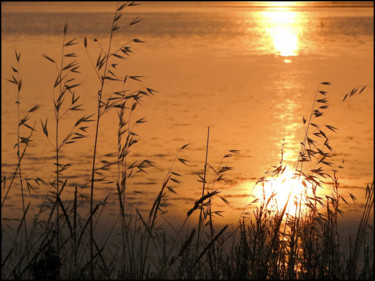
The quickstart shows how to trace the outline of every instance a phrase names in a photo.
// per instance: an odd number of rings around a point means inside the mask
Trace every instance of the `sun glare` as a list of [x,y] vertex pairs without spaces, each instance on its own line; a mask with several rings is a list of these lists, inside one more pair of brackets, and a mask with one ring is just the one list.
[[271,35],[273,39],[273,42],[275,47],[278,51],[280,56],[293,56],[297,55],[298,47],[298,38],[296,34],[292,31],[281,27],[282,28],[275,28],[271,31]]
[[[284,171],[280,173],[277,177],[272,177],[264,184],[264,188],[259,186],[258,187],[256,192],[258,198],[264,197],[266,201],[272,197],[267,207],[269,209],[277,210],[281,211],[284,207],[287,202],[289,203],[285,212],[291,215],[295,215],[299,211],[297,207],[299,205],[301,205],[301,212],[303,213],[305,209],[306,195],[311,196],[311,189],[306,183],[302,183],[302,179],[290,168],[286,166]],[[289,202],[288,199],[289,195],[290,197]]]
[[265,29],[266,33],[270,38],[270,42],[273,46],[271,48],[275,54],[285,57],[298,56],[300,49],[300,37],[302,32],[301,27],[301,21],[302,21],[300,13],[296,11],[292,11],[285,8],[280,9],[263,11],[261,14],[263,19],[263,25]]

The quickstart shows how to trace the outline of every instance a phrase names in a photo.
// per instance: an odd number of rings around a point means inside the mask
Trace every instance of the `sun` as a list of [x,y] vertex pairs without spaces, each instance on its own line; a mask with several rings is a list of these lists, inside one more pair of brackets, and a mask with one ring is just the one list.
[[262,184],[262,187],[258,187],[257,192],[257,198],[263,198],[265,202],[268,202],[267,209],[282,211],[285,205],[287,204],[286,213],[292,216],[296,216],[299,212],[303,213],[307,210],[306,204],[307,198],[312,196],[312,189],[308,182],[301,176],[288,166],[285,166],[279,170],[282,171],[276,176],[269,179]]

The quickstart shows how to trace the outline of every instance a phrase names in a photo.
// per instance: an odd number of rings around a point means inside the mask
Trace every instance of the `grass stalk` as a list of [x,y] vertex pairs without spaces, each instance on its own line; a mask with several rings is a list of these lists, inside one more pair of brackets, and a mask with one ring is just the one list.
[[[205,157],[204,172],[203,177],[202,194],[202,198],[205,194],[206,177],[207,171],[208,157],[209,139],[209,135],[210,129],[208,126],[207,133],[207,137],[206,152]],[[200,241],[201,228],[202,223],[203,205],[200,209],[200,211],[198,223],[197,240],[196,243],[196,253],[198,253],[198,249]]]
[[[114,29],[115,21],[118,11],[119,3],[117,3],[116,10],[112,23],[111,28],[109,39],[108,50],[105,56],[106,56],[103,76],[101,76],[101,82],[100,89],[98,92],[98,100],[96,125],[95,132],[94,147],[92,161],[91,179],[90,196],[90,214],[93,210],[94,194],[95,168],[96,157],[98,140],[100,121],[102,104],[102,99],[104,87],[105,78],[107,75],[108,67],[108,63],[110,55],[112,41]],[[91,218],[90,223],[90,274],[91,278],[94,278],[94,266],[93,262],[94,252],[94,236],[93,221]]]
[[[16,100],[17,108],[17,152],[18,162],[20,163],[19,168],[19,177],[21,193],[22,207],[23,213],[25,213],[25,204],[24,189],[22,175],[22,170],[20,150],[20,129],[21,125],[20,114],[20,106],[21,102],[20,95],[22,84],[22,78],[19,77],[20,73],[20,66],[19,59],[17,59],[17,68],[18,70],[16,76],[16,80],[18,81],[17,94],[17,102]],[[24,228],[25,240],[26,246],[25,244],[26,249],[28,249],[28,245],[27,224],[26,219],[24,219]],[[29,256],[27,255],[28,260],[29,260]],[[16,53],[16,59],[17,57],[17,51]],[[21,243],[22,245],[22,241],[21,239]]]

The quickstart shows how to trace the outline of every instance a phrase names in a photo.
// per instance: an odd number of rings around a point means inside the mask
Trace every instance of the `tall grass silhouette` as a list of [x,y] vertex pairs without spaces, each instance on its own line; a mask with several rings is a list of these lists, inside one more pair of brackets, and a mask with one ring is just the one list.
[[[168,195],[176,192],[172,184],[182,184],[183,175],[179,171],[190,163],[184,155],[189,148],[189,143],[179,147],[147,214],[129,206],[128,192],[134,178],[139,177],[155,164],[147,159],[133,160],[129,157],[139,139],[135,129],[147,120],[133,117],[143,98],[152,96],[158,92],[150,87],[128,90],[127,80],[141,81],[141,76],[120,74],[118,65],[124,63],[124,58],[132,54],[131,44],[145,43],[136,37],[115,48],[115,36],[120,29],[133,27],[143,19],[136,17],[127,24],[120,24],[127,9],[138,4],[133,2],[124,2],[116,5],[109,35],[108,46],[104,49],[100,40],[94,40],[101,50],[94,60],[90,54],[90,41],[85,37],[80,43],[75,39],[68,39],[68,25],[63,26],[61,56],[57,59],[43,53],[44,58],[56,66],[56,80],[51,82],[52,90],[55,133],[51,133],[48,117],[30,125],[32,115],[40,105],[31,106],[25,117],[21,118],[20,102],[22,86],[21,69],[21,53],[15,52],[17,67],[12,67],[11,78],[6,80],[16,86],[17,120],[17,165],[9,180],[2,175],[2,244],[10,242],[11,248],[4,254],[2,246],[1,279],[8,279],[299,279],[373,279],[373,240],[366,240],[374,199],[374,182],[366,187],[366,202],[354,242],[349,244],[349,254],[345,253],[338,231],[339,215],[345,215],[339,206],[350,203],[341,195],[338,173],[333,167],[333,149],[330,143],[330,134],[339,130],[332,125],[319,122],[329,106],[328,82],[320,83],[315,93],[309,118],[301,118],[306,130],[294,168],[284,164],[282,148],[280,162],[256,182],[252,190],[259,187],[263,194],[257,197],[249,191],[250,204],[246,203],[236,225],[216,226],[214,217],[221,216],[221,210],[214,210],[213,202],[217,197],[230,207],[230,202],[221,195],[217,185],[232,168],[226,165],[227,158],[235,157],[240,151],[233,149],[224,154],[217,168],[209,162],[210,140],[210,128],[208,128],[205,152],[202,156],[202,173],[198,175],[200,196],[187,211],[182,225],[172,225],[165,214],[168,210]],[[86,138],[90,124],[94,124],[93,152],[87,179],[74,188],[71,200],[64,200],[61,196],[70,179],[67,171],[74,164],[63,162],[63,155],[70,152],[62,148]],[[22,163],[35,131],[44,135],[54,152],[54,176],[52,181],[43,180],[43,177],[27,178],[22,173]],[[84,105],[79,103],[79,63],[75,48],[84,47],[99,84],[98,92],[90,94],[98,102],[92,113],[81,114]],[[115,111],[118,117],[117,138],[117,150],[99,159],[101,118],[108,111]],[[110,194],[101,200],[96,199],[97,185],[107,181],[116,197],[118,208],[116,220],[103,237],[97,236],[97,229]],[[14,231],[8,230],[7,219],[3,214],[9,194],[16,180],[20,182],[22,214]],[[277,183],[273,180],[286,175],[288,169],[292,171],[292,178],[300,184],[289,189],[286,203],[278,202],[278,190],[268,193],[268,189]],[[45,186],[45,193],[38,212],[31,218],[29,211],[31,203],[25,200],[25,182],[30,193],[34,184]],[[61,126],[67,112],[77,114],[73,124]],[[344,101],[357,93],[361,94],[369,85],[360,85],[345,96]],[[107,179],[106,171],[112,166],[117,168],[116,182]],[[319,195],[319,190],[328,183],[331,194]],[[117,90],[106,91],[111,85]],[[298,193],[293,192],[293,188],[299,188]],[[350,194],[352,201],[357,199]]]

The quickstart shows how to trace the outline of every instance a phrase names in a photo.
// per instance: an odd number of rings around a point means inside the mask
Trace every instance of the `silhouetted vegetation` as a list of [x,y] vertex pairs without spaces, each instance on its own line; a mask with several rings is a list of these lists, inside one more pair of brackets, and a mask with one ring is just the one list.
[[[133,2],[117,3],[106,49],[98,39],[92,43],[100,46],[100,53],[93,59],[89,54],[90,43],[86,36],[80,44],[76,39],[68,39],[68,25],[63,26],[63,43],[61,47],[61,57],[53,58],[46,54],[42,55],[56,67],[56,81],[45,81],[53,86],[53,102],[54,120],[44,119],[30,124],[34,113],[40,105],[33,105],[22,119],[20,113],[22,93],[21,53],[15,52],[17,66],[13,67],[11,77],[8,81],[16,86],[18,114],[16,147],[18,163],[10,180],[2,175],[2,213],[10,190],[14,187],[14,182],[19,180],[23,215],[19,220],[17,228],[8,236],[6,218],[2,215],[2,246],[6,238],[13,245],[7,253],[2,250],[1,279],[251,279],[373,279],[374,265],[373,240],[366,240],[366,234],[369,230],[369,220],[374,202],[374,184],[366,186],[366,202],[356,237],[349,244],[349,254],[346,254],[337,229],[339,217],[343,213],[339,206],[350,203],[341,195],[337,171],[331,169],[332,150],[329,134],[338,131],[333,125],[319,123],[320,118],[329,107],[327,90],[329,82],[320,83],[315,95],[310,116],[302,120],[307,130],[292,174],[304,187],[296,197],[291,192],[285,205],[277,206],[277,194],[256,198],[248,205],[244,206],[238,225],[216,227],[213,218],[221,213],[212,209],[212,199],[217,197],[229,204],[214,185],[223,180],[225,173],[232,168],[224,165],[224,160],[241,153],[237,150],[229,150],[220,161],[220,166],[215,169],[208,160],[210,129],[208,129],[203,171],[198,180],[202,186],[202,194],[186,213],[185,219],[180,226],[175,225],[171,231],[166,231],[164,213],[167,208],[168,193],[176,193],[170,183],[180,184],[182,175],[176,171],[177,164],[182,167],[189,162],[182,155],[189,148],[189,144],[182,145],[178,150],[147,216],[141,214],[140,210],[127,208],[128,201],[127,193],[132,178],[155,164],[146,159],[131,162],[129,156],[138,140],[135,127],[145,122],[144,118],[134,119],[133,115],[142,99],[153,96],[157,91],[148,87],[132,90],[126,89],[128,80],[140,81],[143,77],[118,73],[118,67],[132,52],[132,44],[145,43],[140,39],[134,38],[114,49],[116,34],[121,28],[129,28],[140,22],[142,18],[137,17],[124,26],[119,23],[126,9],[139,4]],[[73,164],[64,162],[62,149],[86,137],[89,124],[96,124],[90,175],[87,175],[87,181],[76,187],[71,200],[64,201],[61,196],[70,179],[66,172]],[[54,160],[55,172],[53,180],[47,181],[41,177],[27,178],[22,174],[22,163],[35,132],[44,134],[47,140],[54,148]],[[98,103],[94,114],[80,114],[84,110],[77,94],[80,84],[75,78],[79,73],[79,62],[73,46],[85,48],[99,83],[97,93],[90,93]],[[118,199],[117,221],[107,235],[99,240],[95,234],[109,195],[102,201],[94,200],[96,185],[107,180]],[[118,116],[117,150],[98,161],[100,122],[102,115],[110,111],[116,111]],[[28,212],[31,202],[26,202],[24,192],[33,192],[33,185],[45,186],[47,191],[39,212],[32,219]],[[265,189],[272,179],[282,176],[287,167],[284,163],[281,155],[280,163],[256,182],[256,186]],[[63,136],[59,129],[68,111],[79,115],[67,134]],[[110,182],[105,173],[111,166],[117,167],[117,182]],[[329,181],[332,193],[320,197],[317,191]],[[344,99],[363,92],[367,85],[361,85],[347,94]],[[214,181],[208,181],[208,173],[214,174]],[[53,121],[55,132],[50,132],[50,125]],[[192,223],[193,213],[197,215],[197,221]],[[87,211],[86,218],[79,213],[83,210]],[[32,220],[32,225],[27,227],[26,220]],[[119,240],[111,240],[117,235],[121,236]],[[294,206],[293,211],[288,211],[288,206]],[[352,201],[357,199],[351,194]]]

